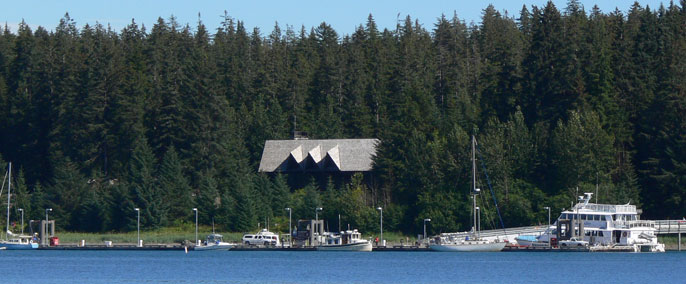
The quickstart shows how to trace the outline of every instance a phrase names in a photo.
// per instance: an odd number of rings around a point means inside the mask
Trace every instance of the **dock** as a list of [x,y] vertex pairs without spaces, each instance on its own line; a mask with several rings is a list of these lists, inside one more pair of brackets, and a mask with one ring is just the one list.
[[[140,247],[132,244],[114,244],[110,246],[104,245],[86,245],[80,246],[76,244],[62,244],[57,246],[42,246],[37,249],[42,250],[129,250],[152,251],[162,251],[185,250],[187,247],[179,244],[149,244]],[[231,251],[317,251],[316,247],[283,247],[279,246],[275,247],[274,247],[239,245],[229,250]],[[431,251],[428,247],[410,246],[389,246],[385,247],[373,247],[372,251],[386,252],[401,251],[405,252],[422,251]],[[187,246],[188,250],[192,250],[193,246]]]
[[107,246],[108,245],[87,245],[81,246],[74,244],[65,244],[67,245],[47,246],[41,246],[37,249],[42,250],[134,250],[157,251],[184,250],[184,246],[176,244],[172,245],[168,244],[150,245],[140,246],[124,244]]

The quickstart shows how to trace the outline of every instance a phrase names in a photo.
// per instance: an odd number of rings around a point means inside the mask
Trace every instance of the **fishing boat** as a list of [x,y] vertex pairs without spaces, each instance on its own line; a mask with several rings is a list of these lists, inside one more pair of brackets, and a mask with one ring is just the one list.
[[236,244],[223,241],[223,236],[220,234],[213,233],[208,235],[204,243],[201,244],[194,247],[194,251],[218,251],[222,250],[225,251],[230,249],[236,246]]
[[2,190],[0,190],[0,195],[4,189],[5,182],[4,181],[6,178],[8,187],[7,196],[7,202],[6,239],[0,241],[0,249],[17,250],[23,250],[36,249],[40,246],[33,237],[21,234],[16,234],[12,233],[9,229],[10,221],[10,210],[11,188],[11,163],[9,163],[8,170],[2,184]]
[[445,234],[436,238],[430,246],[431,249],[436,251],[451,252],[494,252],[501,251],[507,243],[498,239],[481,239],[479,236],[479,228],[477,224],[477,212],[478,208],[476,202],[480,189],[476,187],[476,141],[475,136],[472,136],[472,193],[471,193],[473,201],[473,228],[471,236],[467,236],[463,238],[457,238],[449,234]]
[[564,210],[556,220],[532,245],[543,243],[561,247],[568,244],[564,241],[573,238],[587,242],[592,249],[602,250],[602,248],[622,248],[629,251],[638,252],[664,252],[665,248],[663,243],[658,242],[656,231],[655,221],[640,220],[640,214],[635,205],[600,204],[590,203],[593,193],[585,193],[584,196],[579,196],[579,201],[572,209]]
[[325,237],[325,242],[317,247],[317,250],[322,251],[351,251],[372,252],[372,245],[370,241],[361,238],[361,235],[356,228],[353,230],[348,230],[333,234],[327,234]]

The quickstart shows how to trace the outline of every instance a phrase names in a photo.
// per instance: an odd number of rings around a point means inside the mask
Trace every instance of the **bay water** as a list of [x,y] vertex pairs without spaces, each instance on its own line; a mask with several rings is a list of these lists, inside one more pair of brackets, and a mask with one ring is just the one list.
[[686,252],[643,253],[502,252],[498,253],[383,252],[334,252],[238,251],[209,252],[157,251],[38,251],[0,251],[0,277],[3,283],[686,283]]

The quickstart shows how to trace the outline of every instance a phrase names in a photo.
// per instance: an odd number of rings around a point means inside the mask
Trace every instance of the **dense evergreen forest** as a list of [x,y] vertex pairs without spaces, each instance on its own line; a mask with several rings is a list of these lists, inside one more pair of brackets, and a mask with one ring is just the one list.
[[[293,207],[293,218],[314,218],[314,207],[324,207],[320,215],[335,229],[339,213],[343,221],[365,232],[378,231],[378,206],[384,206],[384,229],[414,234],[421,232],[422,218],[431,218],[430,233],[469,230],[471,177],[470,136],[477,135],[480,152],[480,174],[485,223],[498,224],[488,184],[492,184],[506,227],[548,222],[545,206],[553,207],[553,216],[584,192],[597,192],[598,203],[634,203],[644,209],[644,218],[682,218],[686,211],[686,1],[656,9],[638,4],[611,12],[585,9],[575,0],[561,8],[549,2],[543,7],[523,7],[519,13],[507,15],[491,5],[484,9],[480,25],[468,25],[457,16],[443,16],[426,26],[408,16],[393,29],[380,30],[371,16],[350,35],[341,35],[325,23],[311,29],[275,26],[268,35],[225,14],[222,26],[209,32],[201,21],[192,26],[161,19],[149,29],[134,22],[118,32],[102,25],[79,27],[67,14],[51,32],[41,27],[33,30],[24,22],[13,33],[6,26],[0,35],[0,152],[3,161],[13,161],[12,220],[18,220],[17,208],[24,208],[27,219],[43,219],[45,207],[54,209],[51,215],[62,230],[97,232],[136,230],[135,207],[141,208],[142,229],[194,223],[192,207],[198,207],[202,225],[214,221],[222,231],[251,231],[268,219],[287,232],[288,214],[284,207]],[[286,176],[257,173],[265,139],[290,139],[293,129],[309,132],[310,138],[379,138],[381,142],[370,177],[358,174],[343,183],[311,179],[302,187],[291,187]]]

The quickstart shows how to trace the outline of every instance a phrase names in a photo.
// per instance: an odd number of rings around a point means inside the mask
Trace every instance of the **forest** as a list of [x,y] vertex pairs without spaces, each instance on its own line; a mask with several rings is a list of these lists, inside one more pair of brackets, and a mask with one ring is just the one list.
[[[421,233],[423,218],[431,218],[429,234],[470,230],[471,135],[476,135],[479,145],[478,166],[484,227],[499,227],[493,195],[506,227],[547,223],[547,205],[555,216],[585,192],[597,192],[592,202],[639,205],[645,219],[682,219],[686,210],[686,0],[657,8],[637,4],[606,12],[570,0],[566,6],[525,6],[513,15],[485,6],[480,23],[467,24],[456,15],[437,15],[435,23],[423,24],[407,15],[393,28],[379,29],[372,15],[351,34],[340,34],[325,22],[312,28],[275,25],[271,33],[248,28],[225,12],[221,26],[212,32],[200,20],[194,25],[178,23],[174,17],[159,20],[150,28],[133,21],[119,32],[101,24],[80,26],[67,13],[53,30],[21,23],[15,32],[5,26],[0,33],[0,158],[3,170],[12,161],[12,222],[17,221],[20,207],[28,219],[43,219],[46,207],[60,230],[83,232],[122,232],[136,230],[136,207],[141,209],[141,228],[146,230],[194,223],[193,207],[198,208],[201,225],[215,223],[220,231],[249,232],[269,222],[279,230],[288,232],[288,207],[293,208],[293,219],[314,218],[316,206],[324,209],[319,214],[333,229],[340,221],[364,232],[378,232],[379,206],[383,207],[384,229],[411,235]],[[257,173],[265,139],[290,139],[294,130],[307,131],[311,139],[380,138],[371,174],[357,174],[345,182],[310,177],[294,188],[284,174]]]

